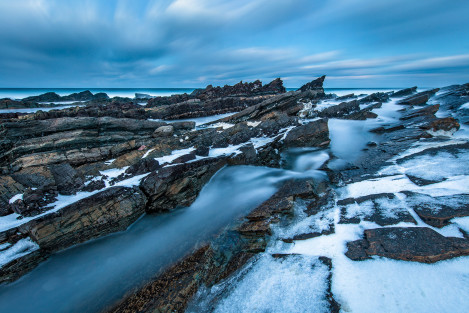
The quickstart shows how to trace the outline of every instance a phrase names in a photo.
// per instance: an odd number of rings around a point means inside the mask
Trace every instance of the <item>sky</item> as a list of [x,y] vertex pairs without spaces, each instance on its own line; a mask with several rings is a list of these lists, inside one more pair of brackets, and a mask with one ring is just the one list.
[[177,87],[203,87],[209,84],[220,85],[259,79],[265,83],[280,76],[287,87],[298,87],[318,76],[327,75],[325,87],[406,87],[411,86],[430,87],[469,82],[469,0],[210,0],[46,0],[0,0],[0,88],[28,87],[32,88],[69,87],[81,88],[138,87],[152,88]]

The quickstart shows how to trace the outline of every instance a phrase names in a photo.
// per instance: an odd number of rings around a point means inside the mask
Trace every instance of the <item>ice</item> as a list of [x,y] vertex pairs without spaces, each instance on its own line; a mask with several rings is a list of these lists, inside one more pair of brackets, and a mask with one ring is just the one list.
[[157,161],[162,165],[166,163],[170,163],[181,156],[188,154],[195,150],[194,146],[190,148],[177,150],[173,150],[171,154],[172,155],[162,156],[164,157],[155,158],[156,162]]
[[217,157],[225,155],[230,155],[243,153],[239,150],[240,147],[244,145],[245,144],[241,144],[239,145],[229,145],[228,147],[222,148],[214,148],[210,149],[209,153],[209,157]]
[[255,149],[257,149],[265,146],[272,142],[277,138],[275,137],[257,137],[255,138],[251,138],[251,140],[250,140],[253,144]]
[[374,205],[372,201],[368,200],[359,204],[358,203],[354,203],[346,206],[346,215],[345,217],[349,219],[355,217],[364,217],[371,216],[374,212]]
[[400,165],[406,169],[406,173],[421,178],[429,180],[441,180],[452,176],[461,175],[469,175],[469,152],[461,152],[456,155],[451,154],[447,152],[439,152],[435,155],[424,155],[413,158]]
[[[213,312],[235,313],[242,312],[329,312],[329,304],[326,298],[329,272],[327,266],[322,263],[315,257],[295,255],[276,259],[269,255],[263,255],[252,267],[248,273],[240,277],[234,289],[217,304]],[[187,311],[198,312],[197,307]],[[220,285],[214,288],[221,288]]]
[[10,205],[11,204],[13,203],[17,200],[23,200],[23,194],[18,194],[14,196],[9,200]]
[[4,265],[14,260],[30,253],[34,251],[39,249],[39,246],[28,237],[20,240],[10,247],[4,251],[0,251],[0,269]]
[[124,172],[130,167],[128,166],[121,168],[116,168],[100,171],[99,171],[101,175],[104,175],[109,177],[110,178],[115,178],[122,174],[126,173]]

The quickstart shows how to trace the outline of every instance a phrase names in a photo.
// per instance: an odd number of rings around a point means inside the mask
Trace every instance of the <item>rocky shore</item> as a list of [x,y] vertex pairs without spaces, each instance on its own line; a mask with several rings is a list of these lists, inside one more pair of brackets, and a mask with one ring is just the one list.
[[[136,290],[130,290],[122,300],[107,307],[110,312],[222,312],[228,307],[233,311],[251,311],[250,298],[246,298],[242,308],[233,306],[230,299],[238,294],[247,278],[260,283],[276,278],[294,268],[295,275],[316,276],[319,285],[315,300],[324,312],[339,312],[344,306],[353,307],[345,291],[333,283],[345,263],[348,267],[384,259],[423,263],[436,263],[455,258],[466,260],[469,253],[469,168],[467,164],[469,157],[469,84],[420,91],[415,87],[384,93],[338,96],[323,92],[324,76],[307,83],[296,91],[287,92],[279,78],[264,86],[260,81],[196,90],[190,94],[148,98],[145,106],[137,104],[137,99],[110,98],[104,94],[79,93],[63,97],[50,93],[17,101],[0,100],[2,107],[32,107],[40,102],[83,101],[83,106],[22,115],[1,115],[0,123],[0,280],[5,286],[25,275],[49,257],[71,246],[126,229],[144,214],[166,214],[191,205],[214,175],[226,166],[249,165],[300,171],[295,153],[320,161],[316,167],[306,166],[302,175],[281,182],[273,195],[241,219],[235,220],[212,239],[195,246],[181,259],[156,273]],[[202,126],[192,121],[173,121],[232,113]],[[357,130],[360,140],[355,143],[344,142],[342,137]],[[352,159],[340,153],[349,146],[357,152]],[[262,278],[261,271],[274,268],[271,278]]]

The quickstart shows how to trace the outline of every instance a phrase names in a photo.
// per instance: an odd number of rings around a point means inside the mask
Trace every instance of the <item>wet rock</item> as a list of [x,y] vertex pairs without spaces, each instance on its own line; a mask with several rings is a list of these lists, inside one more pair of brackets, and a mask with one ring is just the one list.
[[181,122],[175,122],[171,123],[171,126],[173,126],[175,130],[191,130],[195,128],[196,124],[195,122],[191,121],[183,121]]
[[399,119],[404,121],[419,117],[432,116],[439,110],[439,103],[435,105],[427,106],[422,109],[412,110],[402,116],[402,117]]
[[183,155],[175,159],[171,162],[173,164],[184,163],[189,161],[197,159],[195,153],[189,153],[184,155]]
[[335,98],[335,100],[340,101],[346,100],[354,98],[358,98],[357,97],[354,93],[350,94],[349,94]]
[[328,107],[317,113],[317,116],[323,118],[335,118],[342,117],[346,115],[353,113],[351,112],[356,112],[360,110],[359,103],[357,100],[352,100],[354,101],[340,103],[340,104]]
[[469,241],[459,238],[449,237],[445,237],[430,228],[420,227],[405,228],[401,227],[391,227],[389,228],[382,228],[365,230],[364,235],[364,239],[347,243],[348,250],[346,256],[353,260],[362,260],[374,255],[400,260],[427,263],[434,263],[443,260],[465,255],[469,255]]
[[389,95],[386,93],[382,92],[378,92],[369,95],[363,98],[358,100],[359,103],[362,104],[366,103],[377,102],[381,103],[389,101]]
[[326,119],[322,119],[300,126],[296,127],[289,132],[283,141],[284,143],[284,147],[323,147],[328,145],[330,141],[329,137],[329,133],[328,124]]
[[439,91],[439,89],[438,88],[418,93],[399,101],[398,104],[415,106],[416,105],[422,105],[426,104],[430,97],[434,95],[435,93]]
[[48,253],[41,250],[37,250],[30,253],[15,259],[7,263],[2,265],[0,269],[0,284],[8,283],[14,281],[23,275],[27,273],[37,266],[41,262],[48,258]]
[[429,123],[425,125],[421,126],[421,128],[426,130],[430,130],[434,132],[440,131],[449,132],[453,133],[460,129],[460,125],[457,120],[452,117],[447,117],[445,118],[441,118],[434,120]]
[[417,88],[416,86],[414,87],[404,89],[394,92],[389,96],[392,98],[397,98],[407,96],[412,94],[416,92]]
[[38,243],[41,248],[47,251],[57,251],[78,243],[113,232],[125,229],[139,217],[144,213],[145,204],[147,200],[144,194],[138,188],[120,187],[112,187],[103,191],[69,205],[56,212],[48,214],[27,223],[24,227],[30,235],[33,240]]

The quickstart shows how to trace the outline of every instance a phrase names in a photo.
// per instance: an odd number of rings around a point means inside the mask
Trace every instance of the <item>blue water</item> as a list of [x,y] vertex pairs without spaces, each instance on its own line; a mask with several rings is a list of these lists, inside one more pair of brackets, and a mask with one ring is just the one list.
[[[167,96],[175,94],[191,93],[196,88],[0,88],[0,98],[22,99],[26,97],[38,95],[48,92],[54,92],[62,96],[68,95],[86,90],[90,90],[93,94],[95,93],[102,92],[106,93],[111,97],[117,96],[124,97],[134,98],[136,93],[141,93],[148,94],[152,96]],[[360,94],[367,94],[375,92],[382,92],[400,89],[401,88],[325,88],[325,93],[334,93],[340,96],[351,93]],[[298,88],[287,88],[288,91],[296,90]]]

